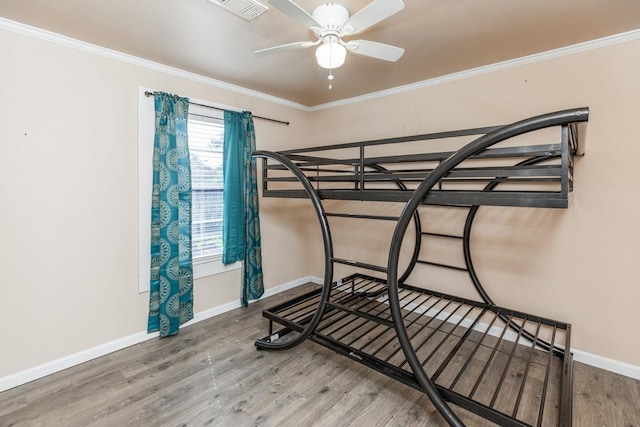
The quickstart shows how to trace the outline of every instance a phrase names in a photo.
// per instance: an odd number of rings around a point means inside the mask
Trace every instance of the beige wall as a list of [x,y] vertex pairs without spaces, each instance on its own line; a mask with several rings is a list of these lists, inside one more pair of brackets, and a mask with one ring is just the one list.
[[[276,149],[291,145],[304,135],[309,126],[309,114],[295,109],[44,41],[0,30],[0,141],[3,161],[0,170],[0,234],[1,296],[0,323],[3,327],[0,349],[0,377],[14,373],[143,331],[146,327],[148,293],[138,294],[137,131],[138,87],[143,86],[230,106],[251,110],[255,113],[290,121],[290,127],[256,120],[257,146],[263,149]],[[290,215],[287,206],[298,203],[264,199],[262,206],[263,248],[265,284],[268,288],[307,276],[309,272],[305,224],[297,214]],[[238,270],[195,281],[195,312],[240,299],[240,272]]]
[[[591,111],[587,137],[586,156],[576,160],[575,189],[568,210],[505,208],[482,208],[474,226],[472,250],[480,277],[497,303],[573,323],[572,344],[576,349],[640,366],[640,343],[637,339],[637,305],[640,300],[640,281],[637,268],[640,250],[640,199],[635,185],[638,181],[637,162],[640,157],[637,129],[640,112],[640,41],[634,41],[512,68],[347,106],[316,112],[313,118],[315,144],[353,141],[513,122],[526,117],[567,108],[589,106]],[[312,274],[320,275],[323,270],[320,246],[312,246]],[[387,259],[376,250],[358,255],[360,259]],[[352,246],[337,244],[336,256],[354,252]],[[333,229],[334,235],[351,235],[355,230],[346,227]],[[455,278],[452,283],[439,283],[443,289],[456,289],[460,286]],[[361,241],[371,240],[372,231],[365,231]],[[359,245],[366,248],[380,248],[376,238],[373,244]],[[431,281],[431,277],[418,277],[414,282]],[[314,229],[313,239],[319,242],[319,233]]]

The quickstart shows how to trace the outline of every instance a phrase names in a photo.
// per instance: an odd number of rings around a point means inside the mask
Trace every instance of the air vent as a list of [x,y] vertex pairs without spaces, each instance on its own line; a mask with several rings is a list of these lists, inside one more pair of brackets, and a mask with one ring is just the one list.
[[241,17],[248,21],[251,21],[259,16],[268,10],[268,7],[254,0],[209,0],[211,3],[216,4]]

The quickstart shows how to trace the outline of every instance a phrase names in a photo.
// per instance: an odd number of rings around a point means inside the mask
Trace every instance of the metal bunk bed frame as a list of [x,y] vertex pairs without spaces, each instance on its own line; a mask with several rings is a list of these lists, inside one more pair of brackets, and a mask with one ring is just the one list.
[[[584,154],[585,134],[589,111],[586,107],[545,114],[507,125],[275,152],[255,151],[254,156],[262,159],[263,197],[309,198],[313,206],[322,231],[325,265],[323,287],[263,311],[269,322],[269,335],[255,342],[259,350],[284,350],[292,348],[309,339],[427,394],[438,411],[451,426],[465,426],[449,404],[466,409],[500,425],[511,426],[572,425],[572,355],[570,351],[570,324],[497,306],[481,283],[473,264],[470,241],[472,226],[479,208],[484,205],[554,208],[566,208],[573,185],[573,156]],[[387,267],[335,257],[328,218],[333,217],[397,222],[390,242]],[[479,296],[479,301],[426,289],[406,283],[417,264],[466,272]],[[419,209],[426,205],[468,210],[462,235],[423,231]],[[456,151],[416,152],[386,156],[365,156],[367,148],[390,144],[478,136]],[[398,202],[405,203],[400,216],[325,212],[323,199]],[[419,259],[424,237],[461,240],[465,267]],[[491,148],[498,143],[540,130],[560,127],[560,141],[552,144],[528,144]],[[411,222],[416,234],[411,259],[405,271],[400,274],[400,250]],[[358,272],[334,281],[334,263],[372,271],[374,276]],[[336,158],[317,154],[347,149],[359,151],[356,157]],[[544,188],[505,190],[496,190],[502,184],[535,184]],[[534,411],[521,404],[528,399],[538,409]],[[292,183],[300,184],[302,188],[281,188]],[[488,166],[477,165],[498,160]],[[274,323],[282,327],[274,332]]]

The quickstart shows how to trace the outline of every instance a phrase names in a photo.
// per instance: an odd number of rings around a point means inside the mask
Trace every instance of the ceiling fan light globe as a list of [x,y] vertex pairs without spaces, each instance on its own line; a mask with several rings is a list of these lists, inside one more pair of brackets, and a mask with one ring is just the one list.
[[319,66],[326,69],[336,69],[344,64],[346,57],[346,51],[345,47],[337,43],[324,43],[316,49],[316,58]]

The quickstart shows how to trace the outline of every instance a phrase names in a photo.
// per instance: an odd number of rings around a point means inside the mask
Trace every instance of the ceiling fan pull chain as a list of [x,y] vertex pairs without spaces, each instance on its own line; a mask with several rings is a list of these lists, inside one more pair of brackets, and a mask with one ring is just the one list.
[[[329,83],[328,89],[331,90],[332,88],[332,82],[334,78],[334,77],[332,73],[333,67],[333,49],[329,49],[329,73],[328,77]],[[333,44],[333,41],[329,42]]]

